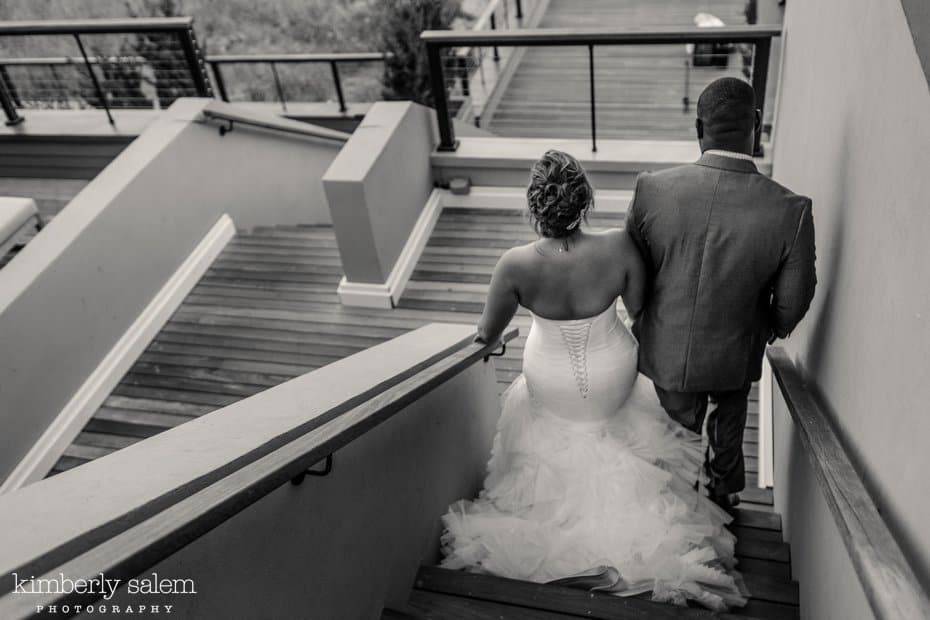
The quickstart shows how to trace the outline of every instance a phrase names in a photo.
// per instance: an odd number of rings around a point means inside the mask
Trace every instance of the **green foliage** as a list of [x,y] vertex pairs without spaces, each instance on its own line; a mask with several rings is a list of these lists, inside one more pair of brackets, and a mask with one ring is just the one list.
[[[187,64],[176,35],[164,33],[145,33],[136,35],[129,44],[136,54],[146,59],[149,63],[147,70],[152,72],[151,77],[156,89],[160,107],[166,108],[177,98],[190,93],[192,86],[188,77],[180,74],[177,68]],[[133,17],[176,17],[186,15],[182,0],[137,0],[137,2],[127,2],[127,13]]]
[[429,79],[429,68],[424,47],[420,40],[420,33],[425,30],[449,29],[455,20],[462,15],[460,0],[385,0],[381,5],[382,25],[382,49],[394,56],[385,63],[383,83],[383,95],[385,99],[411,100],[427,105],[432,105],[432,96]]

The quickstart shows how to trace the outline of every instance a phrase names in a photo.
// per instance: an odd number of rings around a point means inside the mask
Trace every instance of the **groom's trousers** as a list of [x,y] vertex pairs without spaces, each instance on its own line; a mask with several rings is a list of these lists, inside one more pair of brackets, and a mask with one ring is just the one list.
[[678,392],[665,390],[655,385],[660,402],[670,417],[695,433],[701,434],[708,408],[708,399],[716,404],[707,421],[708,442],[712,455],[705,467],[710,479],[708,487],[714,496],[741,491],[745,486],[745,467],[742,447],[748,407],[748,398],[751,387],[750,383],[738,390],[701,392]]

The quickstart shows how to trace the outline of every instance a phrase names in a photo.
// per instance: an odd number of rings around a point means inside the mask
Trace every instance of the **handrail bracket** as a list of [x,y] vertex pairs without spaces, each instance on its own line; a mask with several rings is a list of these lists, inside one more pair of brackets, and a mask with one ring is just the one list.
[[325,457],[322,468],[320,469],[308,468],[291,479],[291,484],[298,486],[303,482],[306,476],[324,477],[329,475],[333,469],[333,454],[331,453]]

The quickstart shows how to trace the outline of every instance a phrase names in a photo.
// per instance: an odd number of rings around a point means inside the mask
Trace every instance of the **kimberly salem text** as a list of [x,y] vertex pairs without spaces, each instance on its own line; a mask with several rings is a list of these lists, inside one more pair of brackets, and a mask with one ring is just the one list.
[[61,573],[57,576],[50,576],[21,578],[17,573],[12,573],[13,581],[13,595],[33,595],[66,594],[91,595],[109,601],[124,584],[127,594],[160,594],[164,595],[189,594],[197,594],[194,579],[185,579],[161,577],[155,571],[149,575],[137,577],[124,582],[118,578],[108,578],[102,572],[97,577],[72,579]]

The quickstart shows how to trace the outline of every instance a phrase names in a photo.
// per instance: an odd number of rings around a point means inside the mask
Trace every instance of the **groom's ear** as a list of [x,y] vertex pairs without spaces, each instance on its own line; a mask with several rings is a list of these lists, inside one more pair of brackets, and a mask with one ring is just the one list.
[[695,118],[695,127],[698,139],[703,139],[704,131],[704,124],[700,118]]

